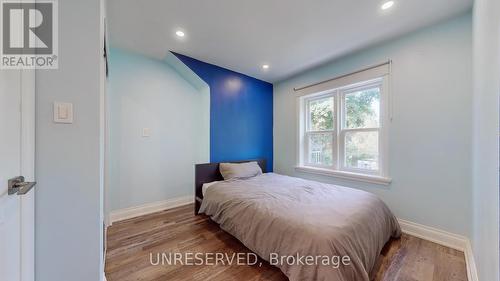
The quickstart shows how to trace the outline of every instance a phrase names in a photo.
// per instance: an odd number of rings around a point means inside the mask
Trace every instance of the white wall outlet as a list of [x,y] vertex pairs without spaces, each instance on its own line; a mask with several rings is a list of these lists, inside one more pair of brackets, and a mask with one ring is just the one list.
[[142,131],[142,137],[150,137],[151,133],[151,132],[150,128],[143,128]]
[[57,123],[67,123],[65,124],[73,123],[73,103],[54,102],[53,109],[53,114],[54,122]]

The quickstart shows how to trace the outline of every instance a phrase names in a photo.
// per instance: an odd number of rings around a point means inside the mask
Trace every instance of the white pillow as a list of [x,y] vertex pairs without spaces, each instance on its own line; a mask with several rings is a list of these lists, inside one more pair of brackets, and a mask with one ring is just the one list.
[[247,178],[262,174],[262,170],[261,169],[257,162],[253,161],[252,162],[236,163],[219,163],[219,169],[221,174],[225,180],[236,178]]

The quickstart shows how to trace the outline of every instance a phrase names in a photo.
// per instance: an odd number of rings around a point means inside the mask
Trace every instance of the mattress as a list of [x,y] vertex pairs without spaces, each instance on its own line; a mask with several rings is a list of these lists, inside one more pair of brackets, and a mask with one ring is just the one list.
[[[199,212],[210,216],[221,228],[235,237],[251,250],[265,260],[278,267],[291,280],[369,281],[369,273],[375,264],[382,248],[391,237],[399,237],[401,233],[400,227],[395,217],[383,201],[373,194],[355,189],[271,173],[267,173],[247,179],[240,179],[217,182],[206,188],[204,198]],[[343,262],[334,264],[334,260]]]

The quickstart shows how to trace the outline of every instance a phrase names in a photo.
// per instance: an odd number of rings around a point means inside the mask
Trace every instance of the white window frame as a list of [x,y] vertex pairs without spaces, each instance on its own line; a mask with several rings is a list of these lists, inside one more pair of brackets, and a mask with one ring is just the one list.
[[[390,183],[388,164],[388,138],[390,118],[389,93],[389,75],[385,74],[378,77],[367,79],[364,77],[360,77],[348,80],[349,84],[339,85],[334,85],[337,87],[314,93],[310,93],[299,95],[297,104],[298,120],[298,137],[297,162],[296,171],[305,172],[341,178],[386,185]],[[326,132],[332,132],[333,142],[333,164],[330,166],[312,164],[308,162],[309,157],[308,153],[309,149],[308,138],[308,134],[324,132],[323,131],[308,131],[309,123],[309,108],[308,103],[313,100],[331,96],[334,100],[334,129]],[[378,128],[357,128],[355,129],[345,128],[345,95],[363,89],[372,88],[377,85],[380,89],[380,119]],[[378,171],[346,167],[345,162],[345,135],[349,132],[359,132],[362,131],[379,131],[379,148]]]

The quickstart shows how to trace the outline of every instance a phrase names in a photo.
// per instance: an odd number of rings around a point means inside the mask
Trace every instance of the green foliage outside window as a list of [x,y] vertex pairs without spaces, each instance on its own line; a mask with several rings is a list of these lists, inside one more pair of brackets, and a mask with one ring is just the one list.
[[377,88],[367,90],[346,95],[345,99],[346,109],[346,127],[351,128],[378,127],[378,113],[373,108],[373,104],[379,101],[379,89]]
[[309,105],[311,126],[311,130],[317,131],[326,130],[330,130],[334,128],[333,121],[334,120],[333,113],[333,97],[327,97],[329,98],[320,99],[311,101]]
[[[379,103],[380,95],[378,87],[358,92],[347,94],[345,98],[346,114],[346,128],[371,128],[379,126]],[[345,154],[347,167],[369,169],[378,169],[378,133],[374,132],[359,132],[350,134],[346,138]]]
[[[379,127],[379,112],[380,92],[379,88],[374,88],[346,94],[345,97],[345,126],[352,129],[361,128],[375,128]],[[378,133],[353,133],[346,140],[346,149],[345,153],[347,166],[352,167],[372,169],[377,169],[378,165]],[[310,126],[309,130],[316,131],[333,130],[335,126],[334,121],[334,101],[333,96],[309,101]],[[310,141],[310,161],[316,164],[331,165],[332,142],[330,134],[316,134],[311,136]]]

